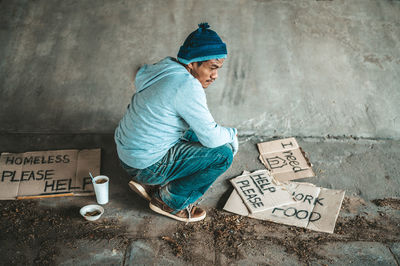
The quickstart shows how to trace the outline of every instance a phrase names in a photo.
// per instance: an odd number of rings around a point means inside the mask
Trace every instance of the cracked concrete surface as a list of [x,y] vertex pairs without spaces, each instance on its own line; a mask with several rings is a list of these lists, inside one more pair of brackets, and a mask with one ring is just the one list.
[[72,133],[111,133],[122,116],[133,92],[132,77],[137,67],[145,63],[152,64],[166,56],[175,56],[184,39],[200,21],[207,20],[227,43],[229,55],[215,85],[207,91],[210,109],[219,123],[235,127],[244,135],[277,136],[352,136],[400,139],[400,91],[398,87],[400,80],[400,2],[395,0],[331,1],[300,0],[296,1],[262,1],[256,0],[212,1],[155,0],[149,1],[54,1],[3,0],[0,4],[0,69],[0,95],[3,110],[0,114],[1,132]]

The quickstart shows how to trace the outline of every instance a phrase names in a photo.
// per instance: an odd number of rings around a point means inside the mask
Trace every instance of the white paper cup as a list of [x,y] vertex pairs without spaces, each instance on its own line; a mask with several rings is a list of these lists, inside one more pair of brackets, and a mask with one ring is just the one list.
[[[107,176],[101,175],[94,177],[94,179],[93,186],[95,191],[97,203],[102,205],[108,203],[109,199],[109,179]],[[100,180],[104,180],[102,179],[106,179],[107,181],[103,183],[96,183]]]

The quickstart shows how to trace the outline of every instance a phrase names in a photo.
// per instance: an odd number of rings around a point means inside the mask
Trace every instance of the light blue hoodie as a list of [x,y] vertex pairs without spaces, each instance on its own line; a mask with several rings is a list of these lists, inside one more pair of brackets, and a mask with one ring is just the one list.
[[202,145],[211,148],[233,142],[237,130],[233,128],[227,128],[217,125],[207,107],[206,96],[200,82],[195,78],[180,64],[168,57],[155,64],[143,66],[137,73],[135,83],[136,91],[126,112],[115,132],[115,140],[119,157],[124,163],[134,168],[141,169],[147,168],[162,158],[170,148],[174,146],[184,134],[186,130],[190,128],[194,131]]

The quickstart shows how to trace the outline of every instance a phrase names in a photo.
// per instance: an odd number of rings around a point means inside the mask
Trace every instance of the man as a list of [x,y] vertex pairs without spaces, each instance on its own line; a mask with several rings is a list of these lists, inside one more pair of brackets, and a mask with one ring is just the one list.
[[208,23],[200,23],[198,29],[191,33],[180,48],[177,59],[168,57],[153,65],[145,65],[138,71],[135,81],[136,92],[124,116],[120,122],[115,132],[115,140],[121,164],[133,179],[129,184],[132,189],[143,197],[150,201],[149,206],[153,211],[180,221],[191,222],[199,221],[205,218],[206,212],[199,207],[193,205],[207,190],[216,179],[229,168],[238,149],[237,132],[235,128],[227,128],[217,125],[208,109],[204,90],[218,77],[218,69],[221,68],[227,55],[226,45],[214,31],[210,30]]

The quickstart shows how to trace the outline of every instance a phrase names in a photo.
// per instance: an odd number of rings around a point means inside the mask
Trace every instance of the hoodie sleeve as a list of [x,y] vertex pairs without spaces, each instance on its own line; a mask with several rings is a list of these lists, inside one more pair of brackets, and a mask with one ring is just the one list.
[[202,145],[210,148],[214,148],[228,143],[233,142],[235,136],[237,132],[235,128],[228,128],[220,126],[215,122],[208,108],[205,94],[203,88],[194,82],[191,84],[180,87],[178,91],[177,96],[175,99],[175,107],[178,113],[188,124],[193,131],[194,131]]

